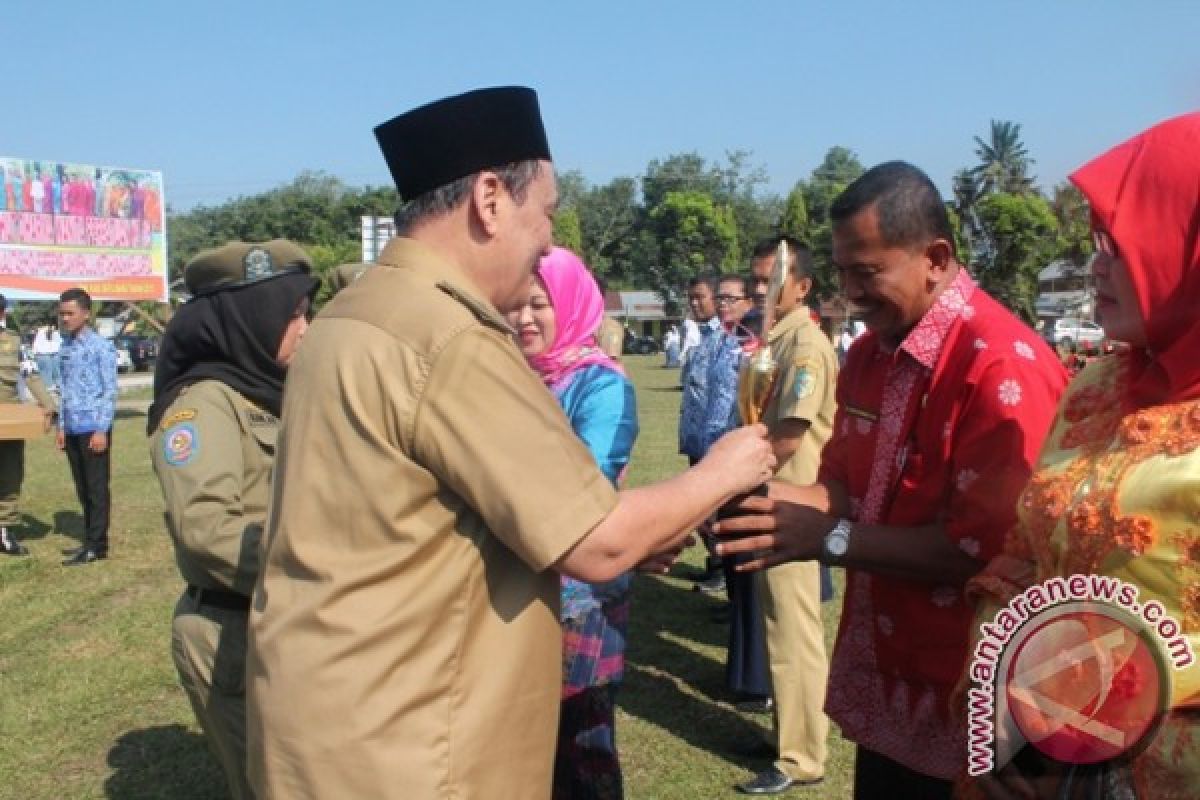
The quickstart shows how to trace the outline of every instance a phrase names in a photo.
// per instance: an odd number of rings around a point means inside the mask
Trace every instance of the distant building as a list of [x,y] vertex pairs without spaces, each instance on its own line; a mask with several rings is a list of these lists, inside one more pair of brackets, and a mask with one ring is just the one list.
[[1091,284],[1090,262],[1082,266],[1063,260],[1057,260],[1043,268],[1039,274],[1038,283],[1039,294],[1036,300],[1036,311],[1040,319],[1051,319],[1065,316],[1091,320],[1094,308],[1094,289]]
[[681,321],[681,316],[668,316],[665,304],[660,294],[654,291],[643,290],[623,291],[609,290],[605,296],[605,309],[608,316],[615,318],[637,334],[657,337],[661,337],[669,323]]

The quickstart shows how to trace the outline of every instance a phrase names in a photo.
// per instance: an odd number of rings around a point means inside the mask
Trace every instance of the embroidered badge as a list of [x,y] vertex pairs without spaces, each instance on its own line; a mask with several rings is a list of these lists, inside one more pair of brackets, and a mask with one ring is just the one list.
[[161,429],[165,431],[172,426],[178,423],[190,421],[196,417],[197,413],[194,409],[183,409],[165,418],[161,424]]
[[245,256],[243,262],[246,281],[256,281],[268,277],[272,271],[272,262],[270,254],[263,248],[253,248]]
[[173,426],[165,432],[163,439],[163,453],[165,461],[171,466],[182,466],[188,464],[199,451],[199,443],[194,426],[190,423],[181,423]]
[[273,426],[277,424],[276,418],[265,412],[254,409],[247,409],[247,416],[251,426]]
[[796,373],[794,385],[794,393],[797,399],[804,399],[813,395],[817,387],[819,371],[819,365],[815,360],[797,358],[795,361]]

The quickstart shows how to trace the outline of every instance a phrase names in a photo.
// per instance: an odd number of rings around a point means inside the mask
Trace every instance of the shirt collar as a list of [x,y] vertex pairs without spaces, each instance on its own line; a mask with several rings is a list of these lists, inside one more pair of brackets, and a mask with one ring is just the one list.
[[803,305],[799,305],[781,319],[776,321],[767,337],[768,342],[773,343],[787,333],[812,323],[808,307]]
[[389,241],[377,259],[379,265],[412,270],[430,277],[438,288],[465,306],[482,322],[509,334],[514,333],[505,318],[482,294],[477,286],[457,265],[424,243],[405,237],[395,237]]
[[931,307],[905,338],[898,349],[906,353],[927,369],[933,370],[955,321],[962,316],[977,285],[964,268],[960,267],[955,279],[939,295]]

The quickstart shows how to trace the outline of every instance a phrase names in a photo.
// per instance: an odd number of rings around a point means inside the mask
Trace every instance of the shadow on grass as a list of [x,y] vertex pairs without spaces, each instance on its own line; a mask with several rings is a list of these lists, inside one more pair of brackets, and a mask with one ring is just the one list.
[[115,415],[115,419],[143,418],[147,416],[147,409],[139,407],[137,408],[126,406],[116,408]]
[[114,773],[105,781],[105,796],[117,800],[227,800],[229,794],[224,775],[208,749],[203,736],[189,731],[180,723],[126,732],[114,744],[108,754],[107,760]]
[[643,577],[637,581],[631,614],[626,680],[618,696],[618,705],[630,715],[651,723],[696,747],[734,765],[743,766],[750,760],[734,751],[762,741],[766,733],[762,727],[729,706],[730,693],[726,687],[724,659],[729,625],[713,621],[712,610],[720,604],[716,600],[655,578]]
[[34,540],[41,539],[54,530],[54,527],[44,522],[39,518],[35,517],[30,514],[22,512],[20,515],[20,522],[16,527],[17,535],[20,540]]
[[84,536],[84,518],[79,512],[63,510],[55,512],[54,517],[53,530],[62,535],[67,536],[82,543]]

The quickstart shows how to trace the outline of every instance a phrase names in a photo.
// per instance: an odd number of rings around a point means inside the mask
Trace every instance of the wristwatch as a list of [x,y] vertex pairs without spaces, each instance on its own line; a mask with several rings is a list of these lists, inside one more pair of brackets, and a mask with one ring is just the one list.
[[851,520],[841,518],[824,538],[823,547],[827,559],[832,563],[837,563],[847,554],[852,527]]

